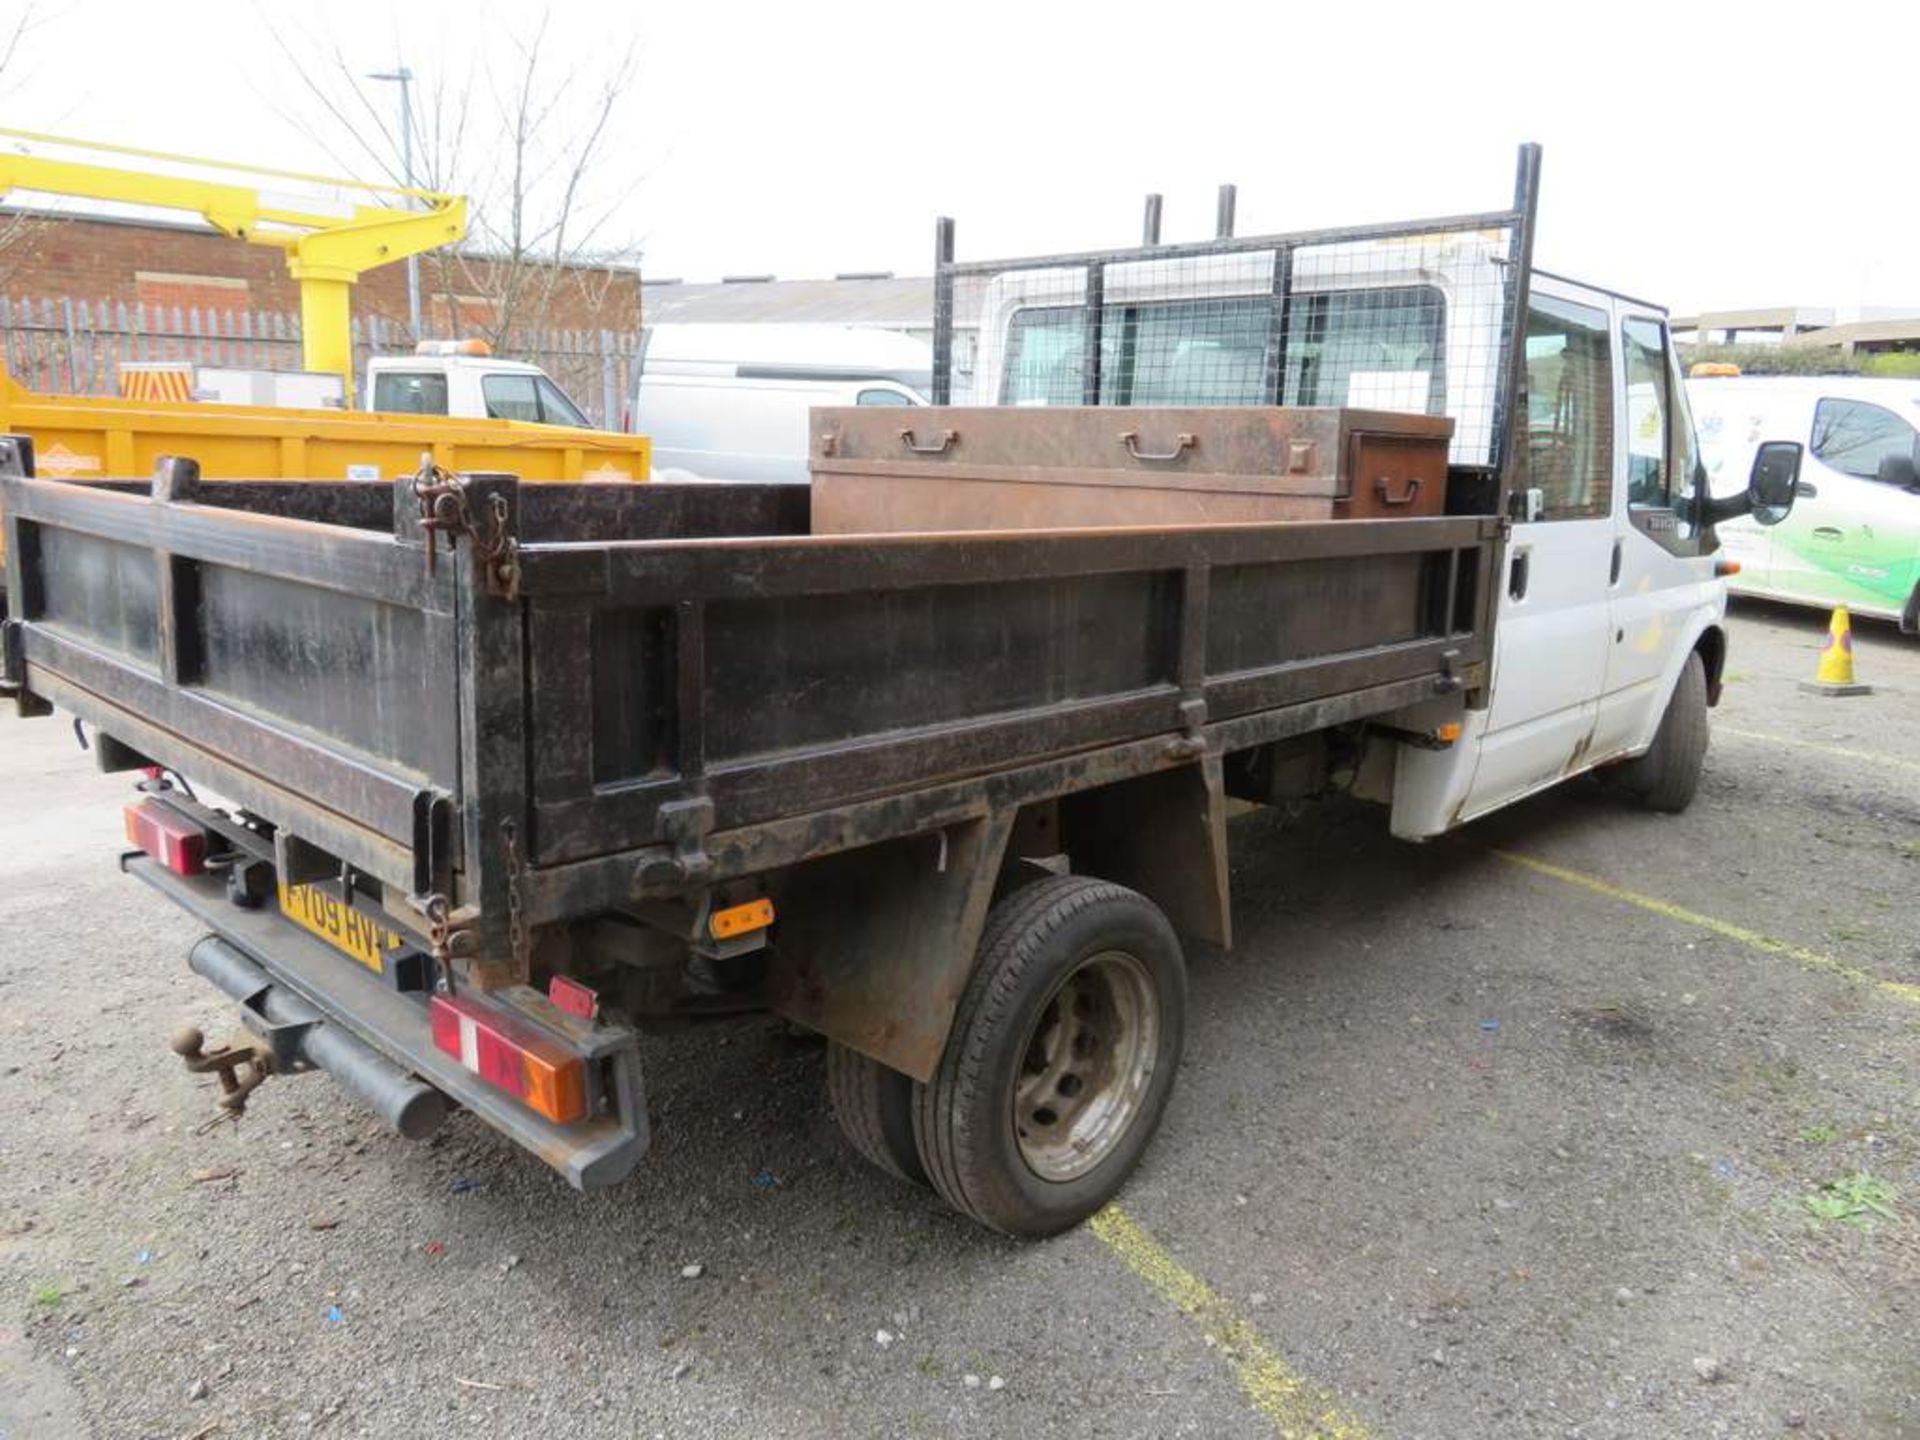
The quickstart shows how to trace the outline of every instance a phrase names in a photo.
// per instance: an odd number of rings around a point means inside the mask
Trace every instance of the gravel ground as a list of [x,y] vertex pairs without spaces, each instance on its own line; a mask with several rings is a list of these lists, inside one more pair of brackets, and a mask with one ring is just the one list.
[[[1423,848],[1388,840],[1379,813],[1353,807],[1236,820],[1236,952],[1193,948],[1189,1054],[1162,1133],[1121,1202],[1144,1242],[1083,1230],[1037,1246],[999,1241],[863,1168],[838,1138],[822,1097],[822,1051],[761,1020],[647,1043],[657,1145],[634,1182],[585,1198],[464,1115],[423,1146],[386,1135],[322,1076],[272,1082],[239,1125],[209,1125],[210,1095],[164,1048],[177,1026],[229,1029],[224,1004],[183,966],[189,922],[113,867],[126,777],[94,775],[59,721],[0,726],[0,1437],[427,1436],[1273,1436],[1309,1385],[1330,1392],[1339,1437],[1920,1435],[1920,992],[1875,981],[1920,984],[1920,644],[1868,625],[1856,637],[1870,698],[1804,697],[1823,622],[1782,608],[1741,607],[1704,792],[1685,817],[1652,817],[1578,784]],[[1807,1197],[1846,1207],[1827,1183],[1863,1173],[1892,1218],[1819,1219]],[[1708,929],[1672,906],[1741,928]]]

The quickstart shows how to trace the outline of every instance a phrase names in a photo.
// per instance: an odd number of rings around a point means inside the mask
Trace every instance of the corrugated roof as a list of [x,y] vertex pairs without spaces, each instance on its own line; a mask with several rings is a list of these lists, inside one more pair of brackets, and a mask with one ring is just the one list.
[[[646,283],[643,276],[643,307],[648,323],[820,323],[866,325],[898,329],[932,329],[933,287],[931,277],[749,281],[729,283]],[[978,284],[963,277],[955,296],[956,325],[972,325],[978,306]]]

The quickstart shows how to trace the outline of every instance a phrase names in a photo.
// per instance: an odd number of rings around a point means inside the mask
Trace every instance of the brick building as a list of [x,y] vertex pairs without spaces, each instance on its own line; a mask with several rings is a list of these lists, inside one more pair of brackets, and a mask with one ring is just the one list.
[[[17,298],[85,301],[90,304],[298,314],[299,292],[279,248],[236,241],[199,224],[75,215],[0,208],[0,225],[20,227],[0,254],[0,294]],[[483,256],[435,253],[420,257],[423,327],[437,335],[491,334],[498,326],[500,278]],[[636,331],[640,324],[641,290],[638,268],[577,267],[557,283],[544,322],[548,329]],[[378,317],[404,326],[408,313],[406,266],[399,262],[365,273],[354,289],[353,304],[357,318]]]

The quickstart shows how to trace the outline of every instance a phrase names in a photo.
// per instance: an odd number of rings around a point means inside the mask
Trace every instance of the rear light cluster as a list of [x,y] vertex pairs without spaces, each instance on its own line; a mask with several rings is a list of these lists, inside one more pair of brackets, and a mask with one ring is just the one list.
[[431,996],[429,1008],[434,1043],[439,1050],[458,1060],[465,1068],[558,1124],[569,1124],[587,1116],[586,1067],[582,1058],[526,1021],[496,1007],[460,994]]
[[207,832],[158,801],[147,799],[125,807],[123,815],[127,840],[133,845],[159,861],[169,870],[182,876],[197,876],[205,873]]

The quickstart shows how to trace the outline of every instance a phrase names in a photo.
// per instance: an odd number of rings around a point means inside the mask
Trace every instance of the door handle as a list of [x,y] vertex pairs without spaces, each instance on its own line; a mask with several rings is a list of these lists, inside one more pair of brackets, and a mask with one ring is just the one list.
[[1610,585],[1617,584],[1622,573],[1623,551],[1621,538],[1616,538],[1612,541],[1609,580]]
[[1511,558],[1508,590],[1511,599],[1515,601],[1523,600],[1527,592],[1530,575],[1530,553],[1524,550],[1515,553]]
[[1824,540],[1838,541],[1844,538],[1844,533],[1841,529],[1831,526],[1818,526],[1813,529],[1812,534]]

